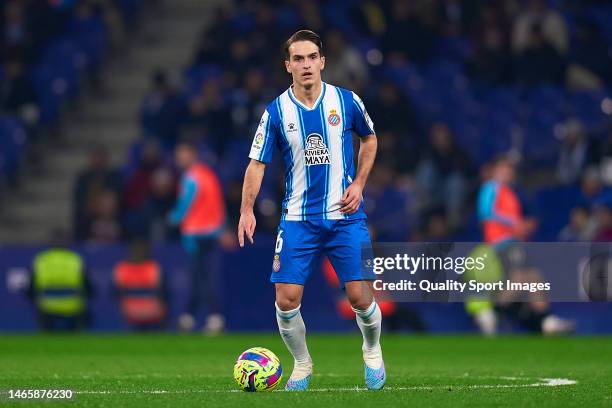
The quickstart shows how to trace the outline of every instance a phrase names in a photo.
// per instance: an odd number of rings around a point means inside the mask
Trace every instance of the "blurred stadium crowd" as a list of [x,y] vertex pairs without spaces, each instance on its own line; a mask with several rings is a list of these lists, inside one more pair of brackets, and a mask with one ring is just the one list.
[[[612,6],[603,0],[498,0],[272,1],[236,1],[234,7],[218,9],[211,25],[198,34],[198,44],[181,79],[160,70],[152,74],[150,90],[143,98],[140,120],[142,132],[123,168],[110,168],[103,146],[92,149],[89,168],[83,170],[75,184],[74,237],[80,240],[112,242],[141,236],[157,242],[179,238],[165,220],[176,199],[178,174],[171,151],[179,139],[197,140],[203,160],[215,169],[223,183],[232,230],[239,212],[242,178],[253,133],[266,104],[290,85],[281,50],[282,42],[298,28],[306,27],[322,34],[326,59],[324,80],[356,91],[364,100],[379,135],[379,156],[366,190],[366,207],[375,241],[482,239],[473,204],[479,185],[488,175],[488,162],[498,153],[508,152],[519,162],[524,182],[520,187],[528,212],[541,220],[535,240],[607,240],[612,237],[612,130],[612,55]],[[0,169],[3,179],[16,183],[19,164],[29,143],[60,119],[61,106],[79,92],[79,78],[86,77],[96,84],[97,69],[113,38],[119,38],[141,5],[137,0],[57,1],[15,0],[0,2],[2,10],[1,35],[3,68],[0,72]],[[256,208],[259,230],[275,231],[284,191],[281,162],[271,163]]]
[[141,1],[137,0],[80,1],[70,0],[1,0],[0,5],[0,162],[0,190],[17,182],[19,168],[23,161],[25,150],[42,138],[49,137],[60,120],[62,111],[69,102],[73,102],[85,86],[96,87],[99,80],[99,70],[111,46],[116,45],[124,38],[129,21],[135,20]]

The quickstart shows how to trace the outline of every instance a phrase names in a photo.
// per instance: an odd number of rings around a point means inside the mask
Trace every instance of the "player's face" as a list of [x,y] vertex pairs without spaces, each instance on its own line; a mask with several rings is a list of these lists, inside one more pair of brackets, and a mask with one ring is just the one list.
[[299,86],[308,88],[316,83],[321,81],[321,72],[324,68],[325,62],[325,57],[321,56],[318,47],[313,43],[309,41],[296,41],[289,48],[289,60],[285,61],[287,72],[291,74],[293,79],[293,83]]

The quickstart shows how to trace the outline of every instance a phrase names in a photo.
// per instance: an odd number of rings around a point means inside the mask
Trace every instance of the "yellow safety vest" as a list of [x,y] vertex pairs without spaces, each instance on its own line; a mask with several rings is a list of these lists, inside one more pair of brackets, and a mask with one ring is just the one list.
[[85,302],[83,268],[83,262],[79,255],[69,250],[63,249],[49,249],[38,254],[34,259],[33,278],[37,304],[41,312],[69,317],[82,313],[85,308]]
[[[484,268],[479,269],[475,266],[466,269],[462,279],[466,282],[472,280],[483,283],[492,283],[501,280],[503,276],[503,266],[493,246],[483,243],[475,247],[468,256],[473,259],[479,259],[483,264]],[[475,315],[485,310],[493,310],[494,306],[494,301],[488,292],[480,296],[471,296],[466,298],[464,305],[466,312],[471,315]]]

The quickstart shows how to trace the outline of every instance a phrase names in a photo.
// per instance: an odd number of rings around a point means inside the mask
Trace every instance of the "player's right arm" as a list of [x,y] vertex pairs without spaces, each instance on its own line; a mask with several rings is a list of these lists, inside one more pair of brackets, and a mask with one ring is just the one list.
[[272,122],[268,109],[263,114],[255,133],[249,156],[251,160],[246,169],[242,193],[242,199],[240,213],[240,219],[238,227],[238,239],[240,247],[244,247],[244,236],[245,234],[252,245],[256,222],[253,210],[256,198],[260,190],[264,174],[266,164],[271,162],[273,149],[276,144],[277,132],[277,128]]
[[244,247],[244,237],[245,233],[251,245],[254,242],[253,237],[256,225],[256,219],[253,211],[255,200],[259,192],[265,171],[265,163],[259,161],[252,158],[247,168],[245,174],[242,192],[242,197],[240,213],[240,218],[238,226],[238,239],[240,247]]

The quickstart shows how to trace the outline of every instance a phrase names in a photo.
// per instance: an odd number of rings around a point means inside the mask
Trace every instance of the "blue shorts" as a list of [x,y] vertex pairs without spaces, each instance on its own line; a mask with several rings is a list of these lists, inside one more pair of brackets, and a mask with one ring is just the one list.
[[282,221],[279,225],[270,281],[274,283],[290,283],[303,285],[312,271],[320,269],[322,255],[328,257],[344,289],[345,281],[374,280],[375,276],[372,270],[372,248],[369,233],[365,219],[341,220]]

